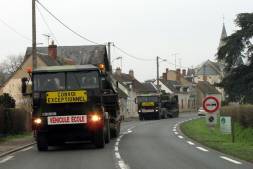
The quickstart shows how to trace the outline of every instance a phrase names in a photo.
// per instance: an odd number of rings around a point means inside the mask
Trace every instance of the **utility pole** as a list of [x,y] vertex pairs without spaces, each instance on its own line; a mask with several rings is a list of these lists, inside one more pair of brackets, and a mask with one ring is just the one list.
[[32,0],[32,56],[33,66],[32,64],[33,69],[37,68],[37,58],[36,43],[36,13],[35,6],[36,0]]
[[[108,42],[108,55],[109,63],[112,64],[111,61],[111,46],[112,42]],[[112,66],[111,64],[111,68],[112,70]]]
[[159,59],[158,55],[156,59],[157,65],[157,85],[158,93],[160,93],[159,79]]

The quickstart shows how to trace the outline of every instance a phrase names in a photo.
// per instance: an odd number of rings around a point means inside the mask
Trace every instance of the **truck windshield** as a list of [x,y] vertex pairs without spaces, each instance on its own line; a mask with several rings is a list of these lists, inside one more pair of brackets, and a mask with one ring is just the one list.
[[51,73],[35,74],[33,80],[34,91],[46,91],[65,90],[71,90],[86,89],[97,88],[99,87],[99,83],[98,72],[96,71],[90,71],[86,72],[81,72]]
[[99,87],[98,72],[96,71],[91,71],[87,72],[68,72],[67,75],[67,88],[68,90],[85,89],[97,88]]
[[139,96],[138,98],[137,96],[137,100],[140,104],[140,102],[158,102],[158,97],[156,96]]

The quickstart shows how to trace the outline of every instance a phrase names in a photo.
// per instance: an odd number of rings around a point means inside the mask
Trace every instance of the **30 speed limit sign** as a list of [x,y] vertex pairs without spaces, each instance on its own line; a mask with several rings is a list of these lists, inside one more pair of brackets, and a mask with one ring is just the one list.
[[220,104],[219,99],[213,96],[209,96],[205,98],[203,102],[203,107],[205,111],[209,113],[213,113],[217,111],[220,107]]

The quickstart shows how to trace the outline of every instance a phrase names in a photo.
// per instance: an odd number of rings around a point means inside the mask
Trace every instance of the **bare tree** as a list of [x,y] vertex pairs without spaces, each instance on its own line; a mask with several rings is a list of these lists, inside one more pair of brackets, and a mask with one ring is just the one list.
[[10,55],[12,56],[8,56],[1,64],[0,62],[0,71],[4,73],[5,74],[9,74],[9,75],[15,72],[19,66],[20,66],[23,61],[24,57],[21,55]]

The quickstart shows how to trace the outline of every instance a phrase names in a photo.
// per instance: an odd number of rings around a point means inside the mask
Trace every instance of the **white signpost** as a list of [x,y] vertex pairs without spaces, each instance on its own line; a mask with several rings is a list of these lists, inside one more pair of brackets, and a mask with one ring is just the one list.
[[207,112],[206,117],[206,121],[209,127],[214,127],[217,123],[217,111],[218,111],[220,107],[220,103],[218,99],[219,98],[217,98],[213,96],[209,96],[205,98],[203,102],[203,107],[206,112]]
[[229,116],[221,116],[220,119],[220,129],[222,133],[227,134],[231,134],[232,132],[232,128],[231,117]]

